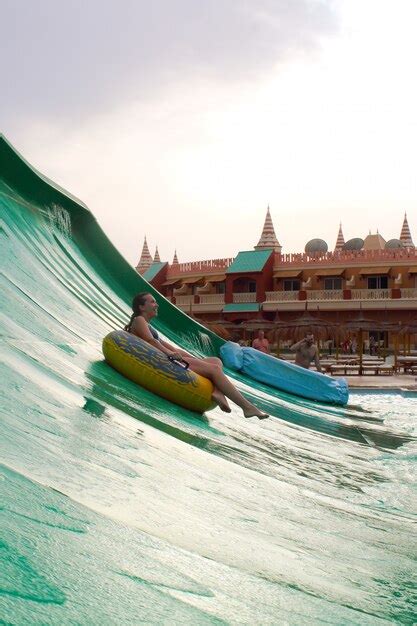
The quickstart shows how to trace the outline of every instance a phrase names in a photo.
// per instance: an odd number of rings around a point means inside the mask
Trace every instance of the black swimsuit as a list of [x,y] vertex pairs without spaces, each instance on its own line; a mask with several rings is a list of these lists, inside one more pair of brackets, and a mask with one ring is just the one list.
[[158,333],[151,325],[148,325],[148,327],[152,335],[155,340],[160,341]]
[[[149,330],[153,337],[156,341],[160,341],[158,332],[149,324],[148,325]],[[130,328],[129,332],[132,332]]]

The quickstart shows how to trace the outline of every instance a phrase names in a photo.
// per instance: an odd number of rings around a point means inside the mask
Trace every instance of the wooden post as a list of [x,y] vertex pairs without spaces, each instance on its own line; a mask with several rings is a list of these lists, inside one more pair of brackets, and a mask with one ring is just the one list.
[[395,333],[394,338],[394,368],[395,372],[397,372],[398,366],[398,333]]

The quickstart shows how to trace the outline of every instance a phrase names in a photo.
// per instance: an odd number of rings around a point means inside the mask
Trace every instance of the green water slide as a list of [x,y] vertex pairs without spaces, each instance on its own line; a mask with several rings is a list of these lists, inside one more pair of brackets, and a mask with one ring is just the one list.
[[[174,306],[142,279],[120,254],[103,232],[94,217],[83,203],[39,173],[25,161],[7,141],[4,137],[0,135],[0,173],[2,184],[3,207],[7,210],[7,200],[17,203],[22,211],[38,211],[43,216],[48,215],[51,220],[55,214],[59,221],[59,213],[67,218],[67,224],[70,229],[72,244],[76,246],[88,264],[92,266],[119,298],[129,306],[133,296],[140,291],[146,290],[153,293],[159,304],[159,318],[156,325],[169,336],[174,336],[194,346],[201,346],[205,354],[217,354],[219,347],[223,342],[219,337],[201,326]],[[200,344],[202,331],[207,338],[204,345]],[[63,219],[60,226],[66,225]]]
[[[127,324],[133,294],[152,290],[160,305],[157,329],[172,342],[200,355],[217,355],[223,341],[178,310],[147,284],[115,249],[84,204],[34,170],[1,135],[0,140],[0,334],[0,493],[0,624],[146,624],[412,623],[411,580],[414,564],[409,549],[413,542],[410,481],[415,429],[415,399],[398,396],[356,396],[349,407],[326,406],[290,396],[234,373],[232,377],[243,393],[272,416],[269,421],[245,420],[236,408],[227,416],[217,409],[201,417],[156,396],[122,377],[102,360],[101,341],[108,332]],[[353,405],[364,404],[366,412]]]
[[[13,327],[12,340],[18,343],[27,332],[25,347],[42,345],[44,352],[40,360],[47,363],[49,351],[61,350],[59,371],[65,370],[65,359],[73,350],[78,369],[88,376],[91,369],[100,371],[100,375],[117,386],[120,396],[129,384],[102,362],[100,350],[102,338],[111,330],[123,327],[129,318],[131,298],[140,291],[152,291],[159,304],[159,313],[154,325],[172,342],[200,356],[218,355],[223,340],[175,307],[141,277],[126,261],[103,232],[93,215],[83,203],[38,172],[14,149],[4,136],[0,136],[0,204],[3,222],[0,234],[2,245],[2,279],[4,302],[1,312],[5,329]],[[344,438],[364,441],[359,431],[340,422],[339,417],[345,415],[344,411],[296,397],[264,385],[234,371],[228,371],[244,393],[273,415],[302,426]],[[147,393],[136,386],[135,395],[138,407]],[[89,356],[82,354],[81,346],[91,348]],[[62,354],[63,346],[67,346],[67,354]],[[157,403],[158,399],[152,396],[152,402]]]

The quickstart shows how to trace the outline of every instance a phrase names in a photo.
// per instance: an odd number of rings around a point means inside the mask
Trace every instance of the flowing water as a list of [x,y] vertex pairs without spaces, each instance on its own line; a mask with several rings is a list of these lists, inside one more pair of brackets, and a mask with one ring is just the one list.
[[[143,282],[119,256],[82,205],[41,179],[20,160],[8,167],[14,153],[2,145],[4,177],[0,183],[1,301],[1,451],[0,624],[371,624],[414,623],[415,593],[416,426],[417,398],[412,392],[352,393],[348,407],[331,407],[294,398],[236,376],[240,389],[272,415],[268,421],[245,420],[237,408],[229,416],[216,409],[201,417],[154,396],[119,375],[102,361],[101,338],[127,322],[131,295],[143,289]],[[218,340],[162,300],[158,329],[171,340],[202,353],[215,351]]]

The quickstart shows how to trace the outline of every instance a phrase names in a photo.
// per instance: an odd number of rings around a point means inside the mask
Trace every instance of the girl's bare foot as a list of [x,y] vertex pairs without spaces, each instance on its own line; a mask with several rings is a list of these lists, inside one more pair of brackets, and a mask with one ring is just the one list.
[[231,409],[228,403],[226,398],[221,392],[216,389],[217,390],[214,390],[212,394],[212,398],[218,405],[221,410],[227,413],[231,413]]
[[244,416],[246,418],[254,417],[255,416],[259,418],[257,419],[264,419],[269,418],[269,414],[265,413],[253,406],[243,410]]

